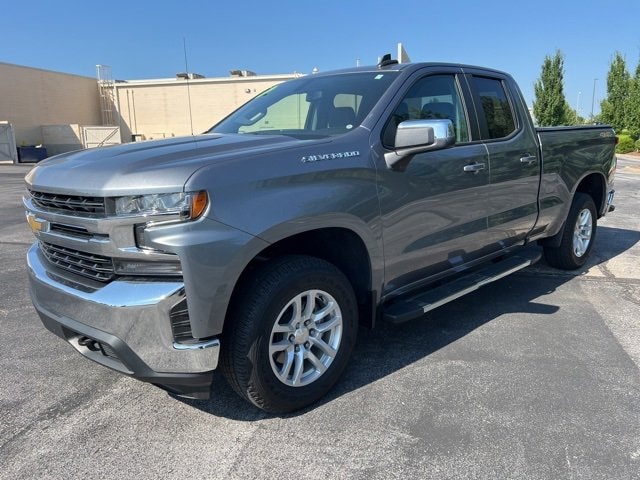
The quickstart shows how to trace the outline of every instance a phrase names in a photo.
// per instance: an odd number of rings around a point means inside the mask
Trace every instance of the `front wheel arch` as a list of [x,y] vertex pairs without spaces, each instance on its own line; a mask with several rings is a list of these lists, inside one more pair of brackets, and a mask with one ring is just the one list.
[[[260,408],[271,413],[284,413],[299,409],[314,402],[327,393],[336,382],[347,365],[357,336],[358,313],[355,295],[348,280],[340,270],[325,260],[301,255],[286,255],[265,263],[242,283],[230,307],[231,322],[225,327],[221,347],[221,365],[223,374],[236,393]],[[335,350],[331,361],[321,355],[323,345],[316,340],[324,338],[326,344],[331,344],[331,322],[324,324],[326,328],[322,331],[322,318],[309,325],[309,329],[317,328],[321,334],[315,335],[301,327],[298,335],[297,327],[274,339],[274,332],[288,323],[281,318],[291,316],[286,310],[299,295],[310,291],[319,291],[326,297],[336,301],[341,317],[340,321],[339,342],[331,345]],[[292,346],[301,347],[301,354],[308,350],[314,357],[301,367],[311,372],[307,382],[287,382],[289,375],[278,375],[277,370],[283,370],[284,358],[278,358],[274,368],[274,345],[285,342],[291,337]],[[320,375],[313,375],[313,364],[316,360],[326,363]],[[292,380],[296,374],[292,365],[289,371]],[[298,378],[304,378],[306,374],[298,372]]]

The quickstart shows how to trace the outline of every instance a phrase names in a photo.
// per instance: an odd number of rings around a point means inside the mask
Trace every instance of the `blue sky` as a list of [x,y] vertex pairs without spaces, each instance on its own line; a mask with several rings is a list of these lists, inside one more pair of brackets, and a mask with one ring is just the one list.
[[626,57],[628,69],[633,73],[640,58],[640,0],[619,0],[613,4],[588,0],[576,2],[538,0],[534,2],[500,1],[491,2],[410,0],[382,1],[265,1],[245,0],[232,2],[200,1],[131,1],[112,0],[108,2],[23,0],[3,3],[3,40],[0,44],[0,61],[95,77],[95,64],[111,65],[115,79],[169,78],[184,70],[183,36],[186,40],[190,71],[210,76],[227,76],[230,69],[250,69],[260,74],[300,72],[310,72],[315,66],[323,71],[355,65],[357,57],[363,64],[373,64],[382,53],[395,51],[397,42],[402,42],[413,61],[439,61],[474,64],[508,71],[518,81],[529,105],[533,99],[533,87],[545,55],[560,49],[565,55],[565,96],[574,109],[580,92],[580,111],[585,116],[590,115],[594,81],[596,77],[596,113],[599,99],[606,95],[606,75],[614,52],[619,51]]

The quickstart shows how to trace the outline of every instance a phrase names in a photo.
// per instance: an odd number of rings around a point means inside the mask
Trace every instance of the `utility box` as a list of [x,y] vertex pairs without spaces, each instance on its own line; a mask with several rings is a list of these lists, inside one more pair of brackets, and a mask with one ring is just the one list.
[[76,124],[69,124],[65,125],[46,125],[42,126],[42,132],[43,144],[46,145],[50,155],[54,155],[84,148],[80,131],[80,125]]
[[40,161],[48,157],[47,150],[45,147],[37,146],[21,146],[17,148],[18,158],[18,163],[35,163]]

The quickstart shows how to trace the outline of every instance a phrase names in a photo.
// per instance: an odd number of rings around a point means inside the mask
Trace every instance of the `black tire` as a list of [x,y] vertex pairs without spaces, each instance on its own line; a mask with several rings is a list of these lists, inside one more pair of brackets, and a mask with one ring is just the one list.
[[[590,195],[579,192],[576,193],[563,229],[562,241],[558,247],[554,247],[544,246],[544,252],[546,261],[552,266],[564,270],[574,270],[583,266],[589,256],[595,240],[597,228],[597,215],[595,203]],[[581,222],[581,216],[587,209],[591,218],[586,222],[590,224],[591,231],[586,248],[583,246],[578,249],[574,248],[574,237],[577,231],[579,222]]]
[[[348,363],[356,340],[358,324],[358,309],[352,286],[342,272],[330,263],[313,257],[290,255],[267,262],[240,285],[230,307],[222,340],[221,365],[223,373],[234,390],[241,396],[260,408],[271,413],[284,413],[296,410],[311,404],[326,394],[339,378]],[[306,385],[293,386],[286,384],[288,372],[283,365],[279,378],[276,374],[277,358],[287,358],[285,352],[270,354],[269,347],[277,338],[291,342],[298,352],[304,348],[302,355],[311,355],[315,345],[313,338],[326,338],[327,333],[337,335],[335,326],[330,332],[319,333],[323,323],[315,330],[311,327],[303,332],[306,327],[297,328],[295,335],[274,333],[275,324],[288,327],[296,322],[282,324],[290,313],[285,307],[295,310],[291,303],[296,298],[311,298],[311,290],[321,291],[317,295],[313,293],[314,302],[311,308],[315,308],[316,302],[322,307],[321,299],[331,297],[339,307],[331,315],[331,320],[341,316],[340,337],[333,356],[322,356],[329,363],[322,372],[306,359],[300,362],[308,368],[298,374],[298,381],[315,375],[320,376]],[[287,349],[289,361],[298,362],[297,354]],[[293,366],[291,377],[295,376],[297,362]],[[314,360],[323,354],[315,350]]]

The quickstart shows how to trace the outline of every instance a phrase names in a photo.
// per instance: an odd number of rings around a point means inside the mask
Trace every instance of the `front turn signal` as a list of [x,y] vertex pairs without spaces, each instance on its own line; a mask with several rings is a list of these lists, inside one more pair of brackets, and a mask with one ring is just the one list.
[[208,196],[206,191],[200,191],[192,194],[191,205],[191,220],[194,220],[200,217],[205,211],[208,204]]

